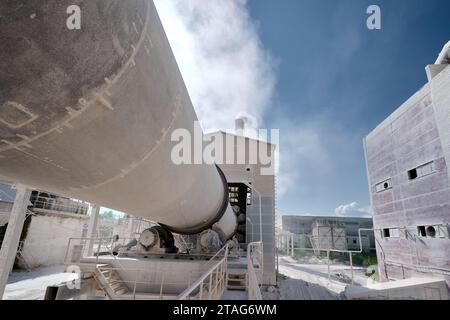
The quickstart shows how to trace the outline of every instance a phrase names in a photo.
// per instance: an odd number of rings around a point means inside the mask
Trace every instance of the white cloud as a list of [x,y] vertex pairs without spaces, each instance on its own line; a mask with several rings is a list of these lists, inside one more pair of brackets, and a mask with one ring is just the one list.
[[278,175],[277,192],[278,196],[283,197],[293,190],[303,195],[306,190],[311,187],[315,180],[320,180],[329,174],[333,164],[332,157],[327,149],[324,141],[324,137],[320,134],[321,121],[314,121],[312,120],[307,123],[298,123],[282,117],[278,117],[276,122],[280,128],[280,134],[282,138],[279,148],[280,154],[280,170]]
[[271,100],[275,84],[274,65],[270,56],[261,43],[256,26],[249,15],[246,0],[217,0],[213,1],[197,0],[155,0],[155,4],[162,21],[195,108],[200,121],[205,130],[218,129],[224,130],[234,128],[234,120],[239,113],[244,112],[253,116],[260,122],[263,114]]
[[372,216],[372,211],[370,207],[362,207],[356,202],[351,202],[353,203],[338,206],[335,210],[335,214],[341,216],[353,216],[368,217]]

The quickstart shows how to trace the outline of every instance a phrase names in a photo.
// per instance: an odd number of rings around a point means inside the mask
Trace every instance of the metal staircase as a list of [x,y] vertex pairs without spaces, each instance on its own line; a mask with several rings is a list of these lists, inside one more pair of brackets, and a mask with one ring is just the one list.
[[160,294],[137,292],[136,288],[137,282],[127,282],[135,289],[130,290],[123,279],[122,280],[117,271],[112,265],[106,264],[97,264],[94,273],[94,278],[99,286],[105,293],[109,299],[114,300],[168,300],[175,299],[177,295],[171,294],[164,294],[162,291],[162,283],[161,286],[161,290]]
[[109,298],[113,300],[119,299],[129,292],[128,288],[120,278],[117,272],[113,269],[111,265],[105,264],[97,264],[95,271],[95,278],[100,286],[104,291]]
[[227,290],[240,291],[246,291],[247,283],[247,262],[242,259],[237,260],[229,260],[227,265],[228,273],[227,271],[226,286]]

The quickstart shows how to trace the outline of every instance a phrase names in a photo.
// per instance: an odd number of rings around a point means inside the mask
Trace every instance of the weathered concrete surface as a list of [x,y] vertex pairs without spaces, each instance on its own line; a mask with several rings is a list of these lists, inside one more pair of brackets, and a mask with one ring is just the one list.
[[347,286],[345,292],[347,299],[354,300],[448,300],[448,289],[445,281],[443,280],[420,278],[411,278],[402,280],[394,281],[384,283],[380,283],[367,287]]
[[62,283],[69,283],[74,280],[78,279],[78,275],[74,273],[64,273],[65,266],[53,266],[51,267],[44,267],[36,269],[30,272],[14,272],[10,275],[3,298],[5,300],[44,300],[46,288],[53,285],[58,285]]
[[68,214],[46,214],[40,213],[29,217],[30,221],[23,244],[23,250],[22,254],[24,261],[19,261],[21,267],[26,268],[32,268],[59,265],[63,264],[68,244],[68,239],[72,237],[77,238],[81,237],[83,230],[89,221],[88,216]]
[[[279,273],[287,278],[279,277],[279,299],[296,300],[336,300],[343,299],[342,293],[345,291],[346,284],[338,281],[335,279],[328,280],[327,271],[327,266],[300,264],[289,257],[281,257],[279,261]],[[344,266],[333,266],[333,274],[337,269],[341,270]]]
[[[0,2],[0,40],[2,47],[0,56],[0,177],[35,188],[79,199],[139,216],[150,218],[180,231],[203,230],[218,221],[227,191],[217,169],[211,165],[175,165],[171,160],[171,134],[174,129],[185,128],[192,133],[196,116],[184,83],[155,8],[152,1],[138,0],[60,1],[16,0]],[[67,7],[75,4],[81,7],[82,21],[81,30],[70,30],[66,27]],[[219,225],[227,236],[234,233],[235,221],[232,210],[228,209]]]
[[[450,184],[448,168],[450,161],[450,67],[446,68],[409,99],[365,138],[365,150],[369,185],[374,213],[374,228],[379,229],[375,233],[380,273],[382,280],[397,280],[415,276],[444,278],[450,284],[450,241],[448,237],[420,237],[417,226],[440,225],[447,230],[450,219]],[[408,176],[408,171],[433,160],[434,173],[412,180]],[[382,228],[398,228],[400,237],[382,237]],[[375,185],[391,178],[392,188],[377,193]]]

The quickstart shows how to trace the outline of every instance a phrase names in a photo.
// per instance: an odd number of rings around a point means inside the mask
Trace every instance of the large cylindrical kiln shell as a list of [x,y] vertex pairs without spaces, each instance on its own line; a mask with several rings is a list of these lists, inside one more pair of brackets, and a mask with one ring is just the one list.
[[[235,229],[235,215],[225,201],[228,190],[216,167],[212,165],[175,165],[171,160],[171,151],[175,143],[170,141],[173,129],[184,128],[193,133],[194,122],[197,118],[181,75],[153,3],[147,0],[99,0],[95,1],[25,0],[0,2],[0,178],[63,195],[85,200],[96,204],[160,222],[179,232],[201,231],[221,219],[219,224],[228,237]],[[65,22],[69,18],[67,8],[75,4],[81,8],[81,30],[69,30]]]

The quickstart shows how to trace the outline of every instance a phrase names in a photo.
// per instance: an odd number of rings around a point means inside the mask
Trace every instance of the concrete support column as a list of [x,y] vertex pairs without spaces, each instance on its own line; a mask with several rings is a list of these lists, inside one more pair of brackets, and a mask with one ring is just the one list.
[[133,239],[135,238],[136,228],[136,218],[134,216],[130,215],[129,217],[128,224],[128,232],[129,236],[128,237],[129,239]]
[[[95,204],[92,208],[88,228],[87,236],[88,238],[92,238],[97,237],[98,217],[99,219],[100,206],[96,205]],[[87,241],[88,245],[85,251],[85,256],[92,256],[93,254],[94,240],[89,240],[91,241]]]
[[31,190],[19,184],[16,188],[16,196],[9,220],[7,230],[2,245],[0,253],[0,300],[3,296],[9,275],[14,263],[26,215],[27,208],[30,204]]

